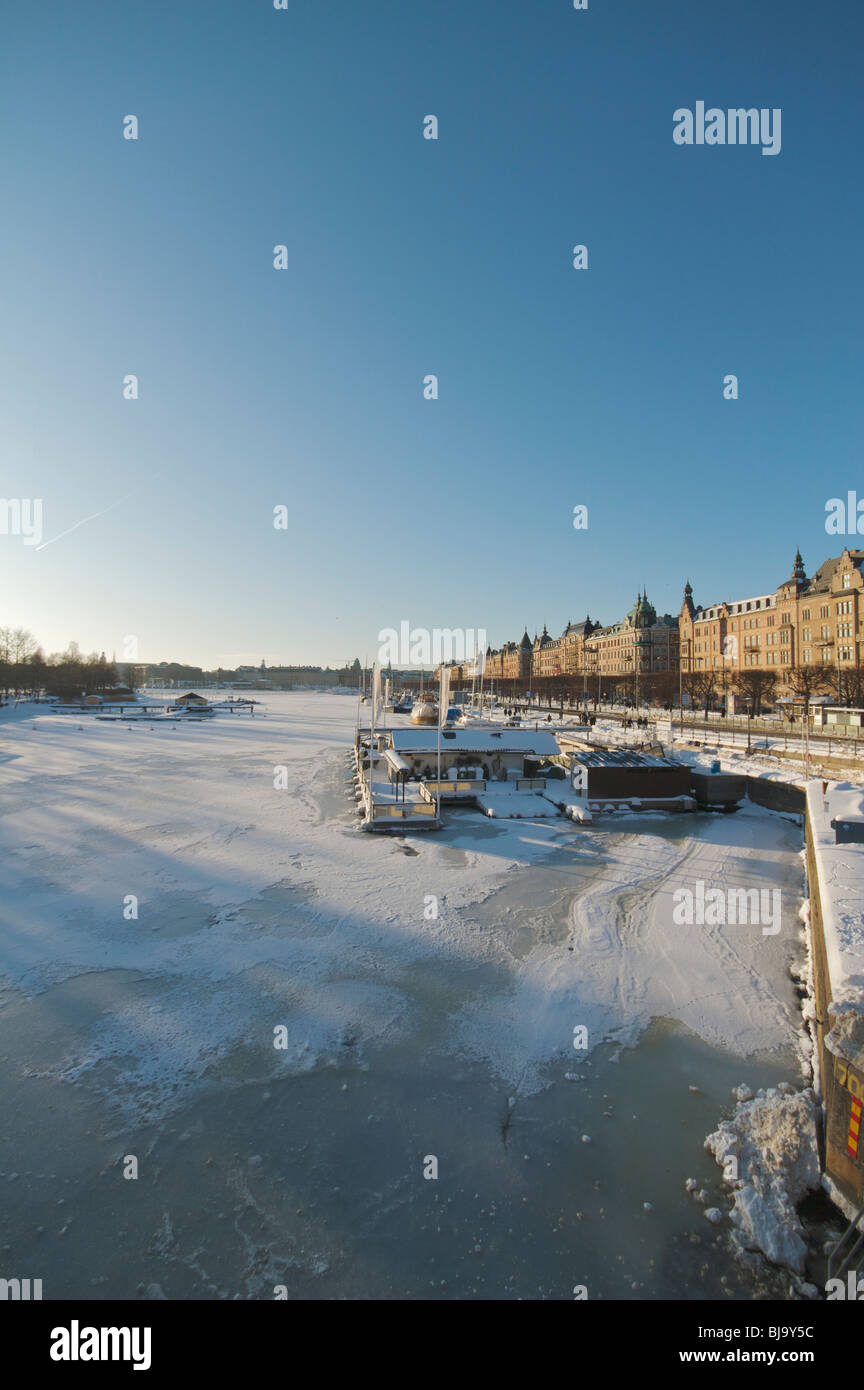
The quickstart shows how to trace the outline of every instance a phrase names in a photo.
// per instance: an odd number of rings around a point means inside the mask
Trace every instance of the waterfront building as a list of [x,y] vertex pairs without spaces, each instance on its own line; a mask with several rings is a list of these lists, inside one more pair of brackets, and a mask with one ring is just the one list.
[[814,667],[817,686],[821,670],[826,684],[859,696],[860,672],[864,666],[864,551],[844,549],[840,556],[827,559],[809,579],[800,552],[796,553],[791,575],[769,593],[696,607],[691,584],[686,582],[679,624],[683,672],[716,672],[719,685],[738,673],[757,670],[769,672],[776,677],[778,695],[794,688],[796,670]]

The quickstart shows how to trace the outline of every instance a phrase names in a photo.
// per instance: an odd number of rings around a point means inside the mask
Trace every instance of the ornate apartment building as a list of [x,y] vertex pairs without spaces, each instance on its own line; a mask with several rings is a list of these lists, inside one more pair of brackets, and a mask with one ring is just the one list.
[[495,651],[488,646],[485,657],[484,678],[493,680],[497,683],[503,680],[519,683],[527,682],[531,677],[532,654],[533,645],[526,630],[520,642],[508,642],[502,648]]
[[[484,680],[514,682],[526,685],[531,682],[564,676],[577,676],[587,669],[586,638],[599,626],[587,618],[579,623],[569,622],[559,638],[551,638],[545,625],[542,634],[531,639],[526,630],[520,642],[509,642],[499,649],[487,648],[484,666]],[[472,677],[470,664],[454,669],[454,678],[463,680]]]
[[800,552],[796,552],[792,573],[774,592],[749,598],[696,607],[688,580],[679,619],[682,670],[687,671],[717,671],[718,675],[756,668],[773,672],[784,687],[793,668],[803,666],[857,670],[864,665],[864,551],[845,549],[839,557],[827,559],[812,577],[808,579]]
[[[559,637],[553,639],[544,624],[543,633],[531,640],[526,629],[520,643],[510,642],[499,649],[486,648],[483,677],[486,682],[512,682],[524,688],[531,684],[542,684],[557,678],[582,679],[599,676],[618,680],[678,670],[678,632],[676,619],[667,614],[659,618],[644,592],[637,596],[635,605],[622,621],[606,628],[587,617],[579,623],[569,622]],[[472,662],[452,667],[451,678],[454,682],[469,682],[473,675]]]
[[[658,616],[644,589],[622,621],[606,627],[589,619],[567,625],[559,637],[551,637],[546,627],[532,641],[526,629],[520,642],[507,642],[500,650],[486,649],[484,681],[510,683],[514,691],[564,678],[587,681],[600,676],[611,685],[638,684],[641,677],[676,674],[675,689],[665,693],[677,696],[677,673],[715,672],[718,687],[726,687],[733,675],[750,670],[768,671],[778,676],[777,693],[789,692],[789,675],[799,667],[821,668],[845,694],[860,690],[864,675],[864,550],[844,550],[840,556],[827,559],[810,578],[797,551],[790,577],[769,593],[702,606],[694,605],[692,588],[688,580],[679,617]],[[472,662],[451,668],[452,682],[470,683],[473,676]],[[850,672],[848,686],[842,673]]]
[[647,590],[637,595],[634,606],[621,621],[608,627],[595,629],[588,642],[589,668],[602,676],[619,677],[634,677],[660,672],[677,671],[679,658],[679,634],[676,620],[668,614],[659,619],[655,609],[647,598]]

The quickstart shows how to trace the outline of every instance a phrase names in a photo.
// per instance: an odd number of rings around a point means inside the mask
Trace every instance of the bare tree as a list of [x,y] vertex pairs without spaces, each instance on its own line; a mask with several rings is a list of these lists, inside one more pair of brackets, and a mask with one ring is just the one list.
[[37,639],[28,631],[18,627],[11,633],[12,659],[17,664],[21,664],[38,649]]
[[647,696],[665,706],[671,703],[678,691],[678,673],[670,670],[653,672],[645,676],[644,685]]
[[813,664],[803,664],[791,668],[786,676],[786,683],[794,695],[803,700],[804,706],[804,721],[808,719],[810,702],[815,695],[825,693],[830,681],[830,673],[829,668]]
[[825,668],[826,686],[840,703],[852,707],[864,707],[864,671],[858,666],[841,666],[834,665]]
[[0,688],[8,694],[11,684],[11,672],[12,630],[8,627],[0,627]]
[[32,673],[27,668],[27,664],[39,649],[37,639],[28,631],[20,627],[9,632],[7,628],[6,648],[7,654],[6,660],[7,682],[11,678],[16,693],[29,687],[32,682]]
[[684,689],[690,697],[693,707],[703,707],[705,720],[707,721],[709,709],[716,692],[717,673],[712,670],[697,670],[684,673],[682,681]]
[[777,676],[775,672],[753,668],[734,672],[731,682],[734,693],[752,705],[753,713],[758,716],[761,712],[764,703],[769,703],[773,700],[777,686]]

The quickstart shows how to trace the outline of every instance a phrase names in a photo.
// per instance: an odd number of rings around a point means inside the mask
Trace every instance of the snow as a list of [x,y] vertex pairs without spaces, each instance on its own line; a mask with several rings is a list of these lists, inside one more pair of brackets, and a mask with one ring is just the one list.
[[[789,865],[790,824],[754,807],[730,817],[682,817],[678,823],[694,825],[692,835],[683,830],[677,842],[658,834],[571,830],[557,852],[569,857],[575,840],[580,853],[602,846],[602,872],[585,887],[576,881],[569,904],[569,952],[558,944],[538,945],[514,976],[511,993],[490,998],[482,1010],[465,1010],[459,1019],[461,1044],[477,1055],[489,1058],[504,1075],[517,1075],[524,1066],[523,1089],[535,1083],[534,1059],[552,1055],[577,1022],[586,1026],[592,1046],[612,1033],[621,1042],[634,1041],[655,1017],[677,1019],[709,1043],[744,1055],[799,1046],[800,1020],[786,971],[789,937],[797,932],[795,909],[802,879]],[[783,884],[783,930],[776,936],[764,936],[760,928],[723,926],[675,927],[672,894],[680,886],[692,888],[699,879],[721,888]],[[658,831],[669,822],[657,812]]]
[[807,805],[818,878],[819,895],[832,999],[830,1010],[834,1015],[850,1012],[864,1013],[864,844],[837,844],[830,820],[864,818],[864,790],[847,782],[828,782],[823,794],[823,782],[811,779],[807,787]]
[[[798,1022],[786,970],[789,928],[774,938],[755,928],[674,926],[672,893],[678,886],[785,886],[795,896],[799,872],[788,822],[752,807],[730,817],[679,817],[673,840],[664,816],[616,824],[614,832],[560,818],[547,822],[461,817],[438,832],[394,837],[363,835],[348,799],[356,705],[338,695],[301,691],[270,694],[254,717],[222,714],[200,723],[105,723],[22,705],[0,711],[1,815],[5,849],[0,861],[0,983],[32,996],[98,972],[104,1005],[97,1028],[61,1035],[42,1072],[72,1081],[110,1059],[123,1059],[111,1099],[129,1113],[159,1116],[187,1089],[205,1084],[212,1065],[286,1027],[286,1047],[268,1054],[274,1075],[332,1064],[348,1038],[401,1040],[415,1031],[410,982],[414,972],[495,966],[470,997],[453,992],[453,1047],[487,1061],[523,1094],[547,1085],[546,1063],[571,1053],[574,1022],[588,1026],[591,1048],[608,1036],[634,1040],[657,1016],[679,1020],[708,1042],[742,1056],[794,1048]],[[547,887],[547,861],[569,887],[558,907],[562,932],[544,930],[522,957],[510,954],[491,924],[479,930],[473,912]],[[287,789],[274,789],[275,768],[287,767]],[[439,900],[438,918],[423,915],[429,893]],[[138,918],[123,917],[128,896],[138,898]]]
[[[442,733],[441,751],[480,752],[518,752],[526,754],[536,753],[546,756],[558,756],[560,751],[554,734],[547,730],[517,730],[503,727],[497,730],[470,727]],[[437,750],[437,729],[411,728],[401,728],[383,731],[392,734],[392,745],[397,751],[424,752]]]
[[478,804],[487,816],[498,818],[544,818],[548,819],[557,817],[561,814],[557,807],[540,792],[533,790],[518,790],[514,783],[507,784],[489,783],[486,791],[479,793],[477,797]]
[[739,1102],[733,1119],[722,1123],[704,1142],[724,1171],[725,1178],[734,1191],[734,1201],[730,1219],[736,1231],[736,1238],[745,1250],[759,1250],[774,1264],[786,1266],[803,1275],[806,1249],[796,1208],[806,1194],[820,1186],[816,1125],[817,1101],[811,1088],[791,1095],[774,1088],[759,1091],[753,1099]]

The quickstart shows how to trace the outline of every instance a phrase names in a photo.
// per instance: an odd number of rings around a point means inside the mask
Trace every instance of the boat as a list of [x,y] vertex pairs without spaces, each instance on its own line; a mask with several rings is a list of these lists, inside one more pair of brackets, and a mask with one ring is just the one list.
[[427,700],[417,700],[413,706],[411,712],[411,723],[415,725],[437,725],[439,714],[437,704]]

